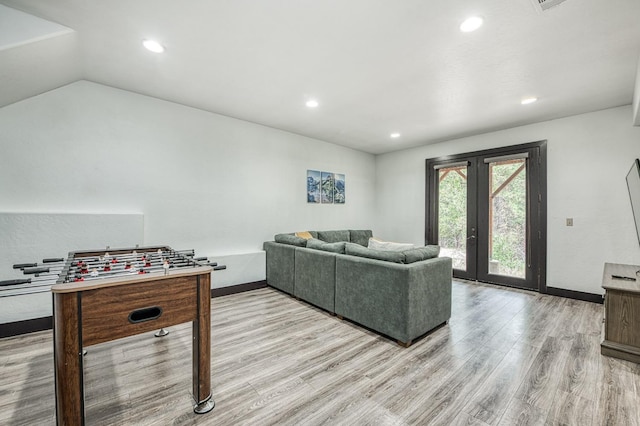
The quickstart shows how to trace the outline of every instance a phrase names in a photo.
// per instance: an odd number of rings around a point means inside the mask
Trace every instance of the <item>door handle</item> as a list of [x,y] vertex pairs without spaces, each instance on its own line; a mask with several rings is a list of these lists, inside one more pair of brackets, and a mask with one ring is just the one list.
[[472,236],[467,237],[467,240],[471,239],[475,239],[477,237],[474,235],[470,235]]

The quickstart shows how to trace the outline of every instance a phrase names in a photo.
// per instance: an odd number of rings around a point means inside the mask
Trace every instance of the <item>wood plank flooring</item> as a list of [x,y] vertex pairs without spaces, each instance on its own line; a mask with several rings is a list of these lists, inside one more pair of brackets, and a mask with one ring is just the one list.
[[[191,326],[187,324],[170,328],[171,334],[164,338],[141,335],[89,347],[85,362],[86,421],[90,425],[554,425],[640,425],[640,365],[600,355],[600,347],[603,305],[475,283],[453,282],[453,315],[449,323],[404,349],[391,340],[269,288],[212,299],[212,386],[216,409],[205,415],[192,413],[191,388]],[[0,340],[0,425],[54,425],[52,332],[45,331]]]

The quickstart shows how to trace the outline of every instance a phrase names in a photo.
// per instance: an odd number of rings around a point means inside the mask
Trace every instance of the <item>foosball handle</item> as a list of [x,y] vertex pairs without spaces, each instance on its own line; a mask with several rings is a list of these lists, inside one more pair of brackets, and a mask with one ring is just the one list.
[[13,269],[20,269],[37,267],[37,263],[22,263],[20,264],[15,264],[13,265]]
[[51,272],[49,267],[33,267],[31,268],[24,268],[23,271],[24,274],[34,274],[47,273]]
[[10,280],[0,281],[0,287],[4,286],[8,286],[31,283],[31,279],[29,278],[27,279],[14,279]]

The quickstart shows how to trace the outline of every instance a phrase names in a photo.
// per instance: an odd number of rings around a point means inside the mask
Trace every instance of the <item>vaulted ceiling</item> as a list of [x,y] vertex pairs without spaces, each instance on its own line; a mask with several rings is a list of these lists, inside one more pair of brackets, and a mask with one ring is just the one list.
[[[479,0],[475,1],[375,0],[187,0],[0,0],[0,33],[0,107],[82,79],[289,131],[372,153],[379,153],[632,103],[640,48],[640,0],[568,0],[543,12],[536,5],[538,0]],[[480,15],[485,24],[474,32],[462,33],[458,25],[470,15]],[[167,49],[163,54],[152,53],[141,46],[144,39],[155,39]],[[521,99],[532,96],[539,98],[534,104],[521,105]],[[320,105],[309,109],[304,103],[313,97]]]

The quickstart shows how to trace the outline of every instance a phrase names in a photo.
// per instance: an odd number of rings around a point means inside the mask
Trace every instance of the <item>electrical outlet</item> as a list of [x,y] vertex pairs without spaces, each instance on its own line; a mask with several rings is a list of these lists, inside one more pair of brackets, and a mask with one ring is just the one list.
[[573,226],[573,218],[566,218],[566,226]]

